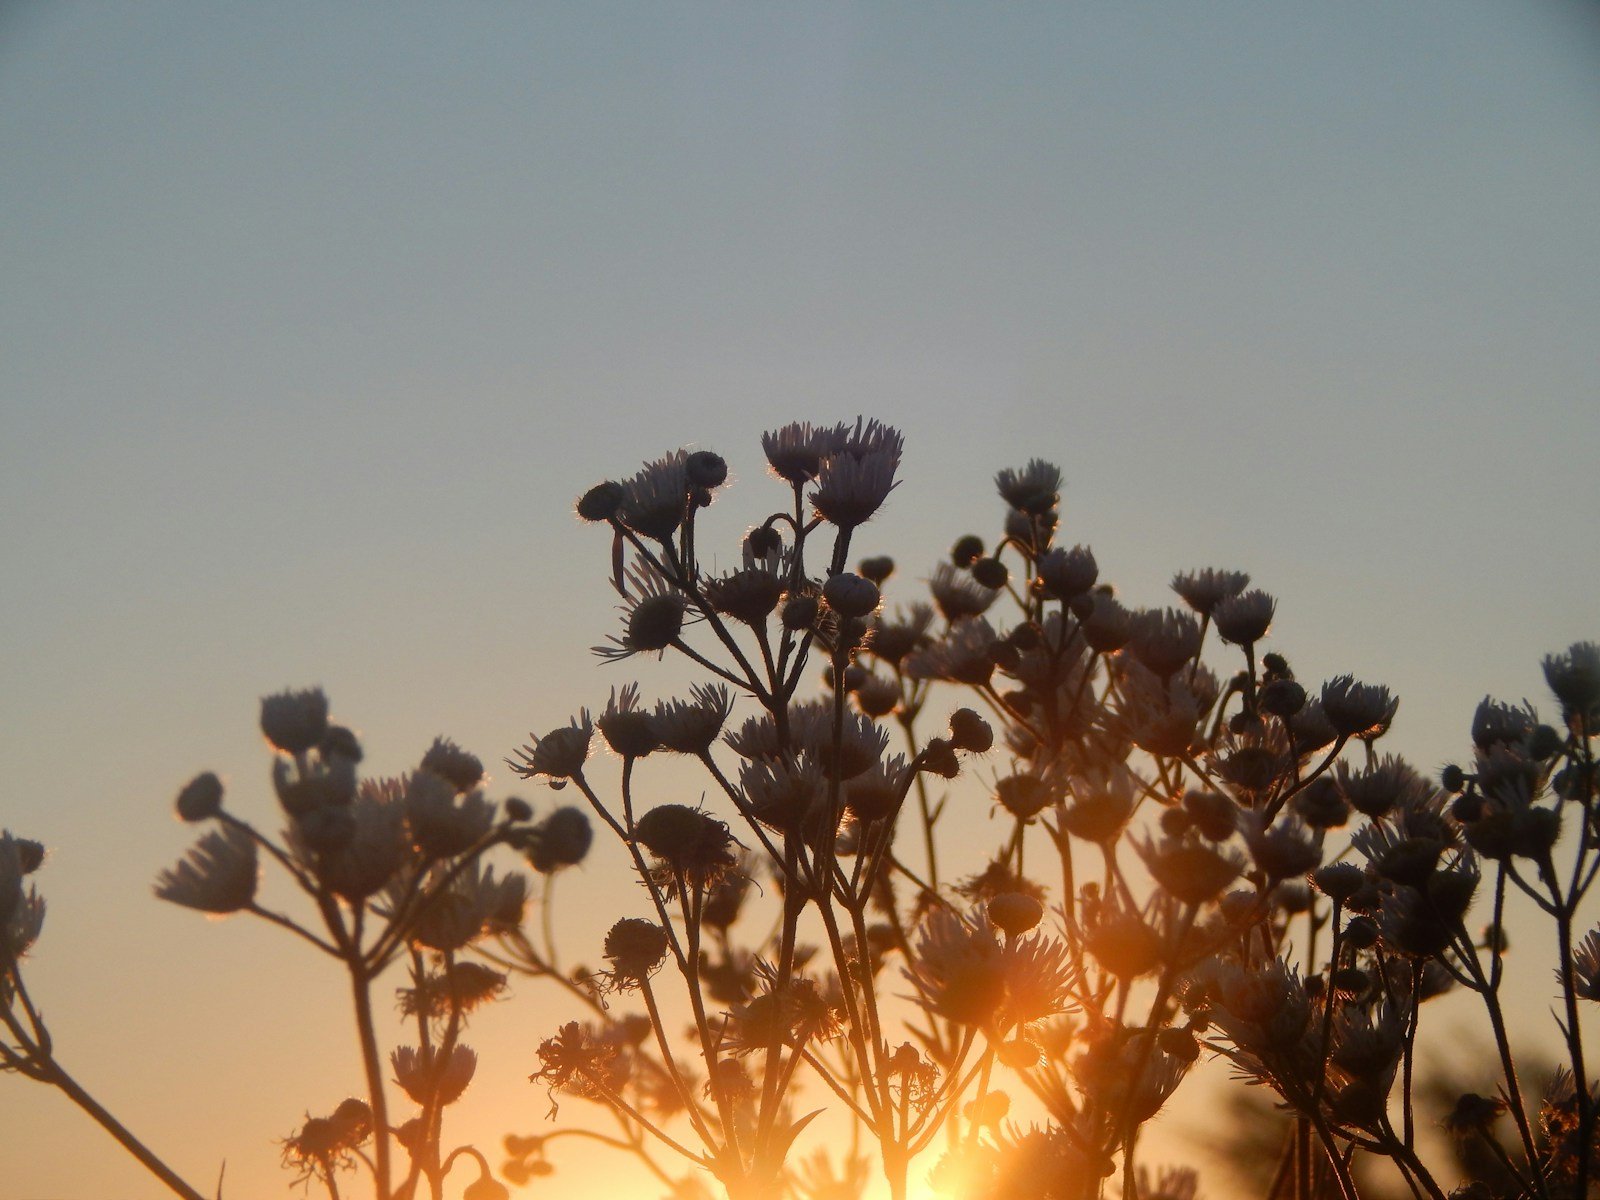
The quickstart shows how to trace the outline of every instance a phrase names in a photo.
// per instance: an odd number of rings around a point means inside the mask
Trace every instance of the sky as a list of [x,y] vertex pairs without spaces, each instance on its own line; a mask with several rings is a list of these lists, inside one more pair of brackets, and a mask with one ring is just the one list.
[[[1464,753],[1471,710],[1485,693],[1545,703],[1539,657],[1600,632],[1596,449],[1600,444],[1600,7],[1558,2],[679,5],[12,3],[0,12],[0,689],[1,825],[46,842],[49,921],[28,973],[69,1069],[197,1181],[228,1159],[228,1196],[283,1194],[273,1140],[359,1084],[340,982],[271,928],[204,920],[151,897],[151,880],[189,844],[169,802],[197,769],[223,772],[241,811],[270,816],[257,698],[288,686],[324,685],[381,774],[405,769],[443,732],[492,762],[632,676],[587,653],[617,626],[605,580],[608,545],[570,517],[573,496],[682,444],[723,452],[736,481],[717,513],[725,555],[780,494],[763,476],[759,433],[786,422],[876,416],[906,430],[903,483],[859,543],[901,562],[889,600],[907,600],[956,535],[998,525],[993,472],[1040,455],[1064,468],[1064,537],[1086,543],[1131,603],[1162,604],[1173,572],[1207,564],[1245,569],[1280,601],[1273,642],[1308,680],[1351,671],[1402,696],[1394,745],[1429,770]],[[143,1200],[159,1190],[63,1100],[0,1077],[0,1200]],[[562,1016],[533,987],[474,1026],[505,1068],[473,1083],[461,1119],[486,1140],[543,1119],[531,1050]],[[578,952],[598,935],[583,922],[627,887],[599,862],[560,882]],[[543,1193],[575,1196],[605,1177],[576,1164]],[[642,663],[647,695],[688,678]]]

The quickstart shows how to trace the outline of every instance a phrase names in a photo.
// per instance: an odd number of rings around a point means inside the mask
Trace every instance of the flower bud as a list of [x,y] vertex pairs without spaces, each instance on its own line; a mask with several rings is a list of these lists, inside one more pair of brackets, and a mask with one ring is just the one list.
[[1020,936],[1037,926],[1042,919],[1044,912],[1043,904],[1033,896],[1020,892],[1003,892],[993,897],[988,903],[988,915],[994,925],[1010,936]]
[[780,550],[783,540],[776,529],[763,525],[753,529],[746,535],[745,544],[754,559],[764,559]]
[[862,618],[873,612],[878,606],[880,595],[876,585],[864,577],[848,572],[841,572],[828,579],[823,588],[823,598],[835,612],[846,618]]
[[954,748],[982,754],[994,745],[994,733],[988,722],[972,708],[961,708],[952,713],[950,719],[950,743]]
[[973,579],[985,587],[997,590],[1005,586],[1010,576],[1009,570],[999,559],[987,557],[975,559],[970,568]]
[[721,455],[709,451],[696,451],[688,455],[684,464],[685,476],[688,483],[697,488],[714,489],[721,486],[726,480],[728,475],[728,465]]
[[956,567],[967,568],[984,554],[984,544],[981,538],[971,534],[960,537],[954,544],[950,552],[951,561]]
[[1264,684],[1257,693],[1257,707],[1263,712],[1281,719],[1291,717],[1300,712],[1305,706],[1307,695],[1303,686],[1293,679],[1279,678]]
[[179,817],[186,822],[197,822],[217,816],[221,812],[223,800],[223,786],[218,776],[211,772],[204,772],[193,779],[181,790],[177,798],[176,807]]
[[875,584],[880,586],[893,574],[895,567],[893,559],[888,556],[873,556],[861,560],[858,564],[858,573]]
[[606,481],[592,487],[582,495],[576,504],[577,515],[582,519],[589,522],[597,522],[609,520],[615,517],[621,506],[625,493],[621,484],[611,481]]
[[504,811],[508,820],[516,823],[525,822],[531,819],[533,811],[528,802],[517,797],[508,797],[504,803]]
[[954,779],[960,773],[960,766],[953,745],[947,740],[939,738],[932,738],[918,757],[919,769],[933,773],[947,779]]
[[790,596],[783,604],[781,612],[781,620],[786,629],[797,632],[811,629],[815,622],[818,609],[818,602],[816,596],[807,594],[796,594]]

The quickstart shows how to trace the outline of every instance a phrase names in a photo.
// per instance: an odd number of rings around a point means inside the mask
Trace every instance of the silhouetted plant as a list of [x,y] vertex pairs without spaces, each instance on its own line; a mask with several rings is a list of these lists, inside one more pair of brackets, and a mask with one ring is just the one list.
[[[338,1197],[342,1172],[365,1167],[377,1200],[442,1194],[451,1166],[470,1157],[480,1171],[467,1200],[506,1195],[476,1147],[444,1148],[443,1112],[469,1082],[477,1059],[460,1039],[467,1016],[516,973],[548,982],[567,1010],[530,1040],[534,1080],[550,1094],[598,1104],[615,1127],[525,1125],[506,1140],[502,1177],[527,1186],[557,1170],[556,1142],[583,1138],[635,1157],[677,1196],[859,1198],[876,1170],[902,1198],[916,1162],[937,1190],[956,1197],[1193,1198],[1195,1174],[1143,1163],[1139,1136],[1206,1052],[1270,1091],[1289,1125],[1266,1195],[1356,1199],[1358,1155],[1390,1162],[1413,1195],[1440,1200],[1463,1173],[1470,1195],[1566,1198],[1594,1191],[1596,1094],[1586,1063],[1579,1007],[1600,998],[1600,929],[1583,936],[1578,915],[1599,871],[1594,737],[1600,722],[1600,647],[1582,642],[1544,661],[1561,724],[1486,698],[1472,722],[1472,760],[1432,780],[1377,747],[1399,708],[1389,689],[1344,676],[1308,688],[1281,650],[1263,651],[1277,604],[1241,571],[1186,570],[1171,581],[1182,607],[1128,608],[1086,547],[1060,542],[1060,471],[1039,459],[995,477],[1005,509],[998,537],[961,536],[927,579],[928,599],[885,610],[894,561],[855,544],[898,483],[902,435],[873,420],[830,426],[793,423],[762,438],[767,464],[787,490],[777,511],[758,511],[731,571],[706,566],[702,513],[726,488],[728,465],[713,452],[680,450],[581,496],[577,514],[610,535],[610,579],[624,612],[601,657],[681,656],[706,677],[684,697],[646,704],[633,681],[512,753],[513,772],[577,794],[538,819],[523,801],[488,802],[479,761],[442,739],[404,779],[358,781],[359,748],[316,690],[268,697],[261,712],[286,831],[276,842],[227,810],[216,777],[202,774],[179,795],[179,814],[214,827],[157,885],[161,897],[208,912],[254,912],[338,960],[350,978],[366,1089],[284,1141],[285,1164]],[[6,1066],[64,1088],[182,1196],[197,1197],[60,1072],[18,969],[43,907],[20,883],[42,854],[9,837],[0,844]],[[1496,1095],[1462,1092],[1437,1116],[1460,1150],[1430,1163],[1420,1140],[1417,1032],[1429,999],[1454,986],[1477,995],[1493,1045]],[[1503,999],[1506,897],[1520,890],[1550,922],[1564,1072],[1534,1093],[1512,1054]],[[558,961],[552,900],[555,874],[589,855],[596,826],[639,879],[638,911],[617,913],[591,973]],[[944,818],[959,787],[989,793],[997,832],[985,867],[952,877]],[[370,988],[392,966],[417,1037],[388,1061],[415,1114],[401,1121],[386,1092]],[[272,858],[306,896],[309,920],[264,909],[254,898],[260,856]],[[711,803],[658,799],[663,758],[703,770]],[[483,858],[497,845],[519,852],[540,882],[540,929],[523,923],[528,876],[496,874]],[[806,1143],[823,1105],[847,1123],[849,1141],[831,1155]]]

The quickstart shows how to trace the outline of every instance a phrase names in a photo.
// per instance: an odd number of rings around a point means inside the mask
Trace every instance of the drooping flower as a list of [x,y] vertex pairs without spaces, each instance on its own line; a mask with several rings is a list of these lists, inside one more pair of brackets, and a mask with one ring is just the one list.
[[226,825],[205,835],[175,867],[161,871],[154,891],[159,898],[200,911],[217,914],[228,914],[248,907],[254,899],[259,873],[256,845],[248,831],[237,825]]
[[570,778],[580,773],[588,756],[593,733],[593,726],[587,709],[582,709],[568,726],[555,729],[541,738],[531,734],[532,743],[517,749],[515,760],[507,759],[507,764],[521,778],[532,778],[541,774],[559,780]]

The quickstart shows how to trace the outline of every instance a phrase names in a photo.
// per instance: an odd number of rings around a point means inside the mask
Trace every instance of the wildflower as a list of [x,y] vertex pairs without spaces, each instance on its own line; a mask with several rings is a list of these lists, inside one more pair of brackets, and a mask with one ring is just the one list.
[[442,952],[461,949],[483,934],[505,932],[516,928],[520,924],[527,897],[527,883],[522,875],[512,873],[497,879],[493,868],[476,861],[455,878],[449,887],[432,895],[425,906],[413,918],[409,934],[414,943]]
[[1040,557],[1036,565],[1036,577],[1041,591],[1050,598],[1066,601],[1088,592],[1098,580],[1098,566],[1088,546],[1076,545],[1070,550],[1053,548]]
[[1321,709],[1338,735],[1370,741],[1387,732],[1399,704],[1386,687],[1361,683],[1345,674],[1325,683],[1321,693]]
[[1090,773],[1073,778],[1065,792],[1073,801],[1058,814],[1061,827],[1074,836],[1102,845],[1108,845],[1115,840],[1130,819],[1138,801],[1132,773],[1119,764],[1094,768]]
[[881,759],[862,773],[848,780],[843,786],[844,805],[864,825],[891,818],[898,810],[910,782],[906,774],[906,761],[902,755],[896,755],[888,759]]
[[843,530],[853,529],[869,520],[878,510],[896,485],[895,474],[899,458],[898,452],[884,450],[865,454],[859,457],[846,453],[830,456],[822,461],[810,499],[816,512],[830,523]]
[[466,1014],[497,997],[507,987],[507,976],[483,964],[470,960],[453,962],[441,972],[425,974],[413,988],[399,989],[400,1008],[403,1016],[442,1019],[454,1012]]
[[[426,857],[447,858],[464,852],[487,834],[493,824],[493,809],[481,792],[473,792],[458,800],[456,784],[426,767],[413,773],[407,782],[404,797],[405,814],[414,844]],[[464,778],[470,767],[458,770],[458,778]],[[483,776],[480,765],[477,776]]]
[[753,561],[741,569],[721,577],[704,580],[703,589],[706,597],[716,611],[753,627],[761,627],[776,608],[783,594],[783,582],[777,574],[764,565],[754,565]]
[[613,751],[627,760],[647,756],[659,747],[649,714],[639,708],[639,694],[637,682],[624,685],[620,692],[613,688],[605,710],[595,722],[602,736]]
[[451,739],[441,736],[436,738],[421,760],[421,768],[450,783],[458,794],[470,793],[482,783],[484,775],[483,763],[475,756],[464,750]]
[[1268,594],[1259,590],[1250,590],[1226,598],[1217,604],[1213,612],[1213,621],[1220,637],[1227,643],[1243,646],[1251,646],[1266,636],[1275,612],[1275,600]]
[[298,691],[287,691],[264,697],[261,702],[260,726],[268,741],[279,750],[291,755],[300,755],[318,746],[328,729],[328,700],[320,688]]
[[236,825],[227,825],[204,836],[175,867],[164,870],[158,877],[155,892],[159,898],[200,911],[219,914],[232,913],[248,907],[253,903],[259,875],[256,845],[248,831]]
[[615,515],[621,523],[642,536],[662,541],[669,539],[682,523],[688,507],[690,487],[685,472],[687,452],[681,449],[662,458],[644,465],[639,472],[622,483],[622,498]]
[[1242,572],[1207,568],[1175,575],[1171,583],[1172,589],[1200,616],[1210,616],[1224,599],[1242,593],[1250,581],[1249,575]]
[[823,993],[814,980],[803,977],[778,979],[773,968],[762,963],[756,968],[763,988],[748,1001],[733,1007],[728,1049],[737,1056],[763,1050],[772,1045],[801,1045],[814,1039],[829,1040],[837,1036],[843,1027],[842,1013]]
[[1198,654],[1200,647],[1200,627],[1192,616],[1174,609],[1160,610],[1147,610],[1134,614],[1132,620],[1132,637],[1128,648],[1136,658],[1158,676],[1169,677]]
[[1045,779],[1034,774],[1022,773],[1002,778],[996,782],[996,799],[1000,806],[1020,820],[1029,820],[1058,800],[1057,790]]
[[1156,883],[1184,904],[1198,905],[1214,899],[1242,872],[1244,863],[1236,851],[1218,849],[1193,840],[1167,838],[1158,843],[1145,839],[1134,846]]
[[901,686],[896,680],[869,673],[857,684],[851,688],[851,692],[861,713],[870,718],[880,718],[894,713],[901,705],[902,699]]
[[651,728],[663,749],[682,754],[697,755],[705,753],[717,739],[732,708],[733,696],[722,684],[700,684],[691,688],[691,701],[676,700],[656,704],[651,720]]
[[678,641],[686,619],[687,601],[660,573],[647,566],[635,566],[629,570],[627,577],[632,587],[621,609],[625,613],[622,637],[608,636],[608,645],[592,647],[592,652],[613,662],[637,653],[662,653]]
[[1307,696],[1304,686],[1291,678],[1278,678],[1265,683],[1257,692],[1257,707],[1263,713],[1283,719],[1293,717],[1305,707]]
[[844,431],[844,426],[813,426],[809,423],[796,422],[762,435],[762,447],[773,473],[797,487],[818,477],[824,457],[832,454]]
[[1292,798],[1293,811],[1312,829],[1325,830],[1342,827],[1349,822],[1351,807],[1334,782],[1324,775],[1313,780]]
[[453,1103],[460,1097],[474,1076],[477,1064],[477,1054],[465,1044],[456,1043],[447,1056],[434,1047],[398,1047],[391,1053],[390,1060],[398,1084],[415,1103],[426,1106],[430,1101],[442,1107]]
[[947,563],[941,563],[936,566],[927,582],[935,604],[943,617],[952,624],[964,618],[979,617],[990,608],[999,594],[998,590],[985,587],[970,576]]
[[507,759],[507,764],[521,778],[532,778],[538,775],[545,775],[558,780],[563,780],[580,774],[589,752],[593,729],[588,710],[584,708],[567,726],[556,729],[541,738],[531,734],[532,744],[519,748],[516,752],[518,761]]
[[223,797],[223,786],[219,778],[212,772],[204,772],[193,779],[179,792],[175,810],[184,822],[197,822],[217,816],[221,812]]
[[1269,825],[1261,814],[1248,810],[1240,814],[1241,832],[1257,867],[1272,883],[1307,873],[1320,865],[1321,853],[1319,846],[1306,827],[1296,816],[1283,817]]
[[1320,700],[1311,700],[1286,722],[1293,741],[1293,751],[1302,758],[1330,746],[1340,735],[1324,710]]
[[1035,457],[1022,469],[1003,469],[995,476],[995,485],[1002,498],[1013,510],[1036,515],[1049,511],[1058,504],[1061,481],[1061,469],[1046,461]]
[[830,703],[796,705],[791,709],[790,720],[792,735],[799,748],[825,771],[842,779],[849,779],[867,770],[880,759],[888,744],[889,732],[868,718],[847,711],[843,713],[837,740],[834,735],[834,714]]
[[803,831],[814,835],[816,822],[826,807],[828,781],[818,766],[811,763],[793,763],[774,758],[754,760],[745,764],[740,773],[740,788],[748,803],[750,815],[776,831],[789,836]]
[[898,664],[908,655],[928,644],[928,633],[933,617],[933,610],[929,605],[918,603],[903,612],[897,611],[896,620],[884,621],[880,611],[872,627],[866,647],[876,658],[892,665]]
[[1593,1001],[1600,1001],[1600,926],[1589,932],[1573,950],[1573,972],[1572,985],[1577,996]]
[[1537,717],[1525,700],[1523,707],[1503,704],[1486,695],[1476,708],[1471,726],[1471,736],[1475,746],[1481,751],[1488,751],[1499,742],[1521,744],[1529,737],[1537,723]]
[[616,1092],[627,1079],[627,1064],[615,1044],[598,1037],[576,1021],[563,1025],[556,1035],[541,1042],[537,1050],[541,1065],[539,1070],[529,1077],[531,1081],[546,1083],[550,1091],[563,1090],[586,1098],[601,1099]]
[[604,956],[613,966],[604,976],[610,986],[619,991],[641,986],[664,962],[669,946],[667,931],[653,922],[637,918],[627,918],[615,923],[607,933],[604,944]]
[[688,453],[685,462],[685,473],[687,481],[692,487],[710,490],[721,486],[726,482],[728,475],[728,464],[722,456],[714,452],[701,450]]
[[1237,829],[1238,807],[1227,795],[1212,791],[1189,790],[1182,799],[1183,810],[1193,819],[1193,826],[1200,835],[1211,842],[1223,842],[1228,840]]
[[529,831],[529,842],[526,852],[530,864],[542,874],[551,874],[564,867],[582,863],[593,842],[593,832],[589,816],[584,810],[571,806],[563,806],[555,809]]
[[996,667],[990,652],[997,642],[997,636],[987,620],[981,617],[964,617],[953,622],[942,639],[907,656],[904,662],[905,671],[914,679],[938,679],[979,687],[987,685]]
[[732,849],[734,842],[726,824],[697,809],[676,803],[656,806],[641,816],[634,829],[634,840],[648,849],[672,875],[698,886],[712,884],[738,863]]
[[1600,705],[1600,644],[1592,642],[1575,642],[1562,654],[1546,656],[1543,661],[1543,669],[1547,683],[1560,702],[1571,724],[1581,719],[1587,722],[1587,732],[1591,735],[1596,732],[1595,711]]
[[336,1170],[354,1169],[356,1149],[367,1140],[373,1130],[371,1112],[363,1102],[344,1101],[330,1117],[309,1117],[297,1132],[282,1142],[284,1166],[301,1171],[302,1180],[320,1175],[329,1179]]
[[771,759],[779,757],[785,751],[780,741],[776,724],[770,715],[764,712],[748,717],[737,730],[724,733],[723,741],[738,755],[748,760]]
[[1085,930],[1084,945],[1105,970],[1120,980],[1130,980],[1155,969],[1161,962],[1162,949],[1161,940],[1153,930],[1134,913],[1124,911],[1114,903],[1102,905],[1096,919]]
[[[20,959],[41,934],[46,904],[33,886],[24,891],[22,880],[39,866],[44,848],[37,842],[14,837],[6,830],[0,833],[0,962]],[[3,992],[4,969],[0,967],[0,1006],[6,1002]]]
[[1095,651],[1102,654],[1112,653],[1124,648],[1132,635],[1132,615],[1108,591],[1089,592],[1087,610],[1079,613],[1082,633],[1087,644]]
[[1365,880],[1364,872],[1356,864],[1340,862],[1320,867],[1311,874],[1312,881],[1317,888],[1330,898],[1339,902],[1345,901],[1359,889]]
[[942,907],[930,910],[919,928],[916,950],[904,972],[917,989],[919,1002],[930,1011],[960,1024],[983,1025],[993,1020],[1006,996],[1005,966],[1000,945],[988,920],[972,921]]
[[319,810],[298,822],[290,833],[290,843],[310,864],[319,881],[333,893],[355,904],[380,891],[407,859],[408,842],[401,780],[370,780],[362,783],[353,802],[344,808]]

